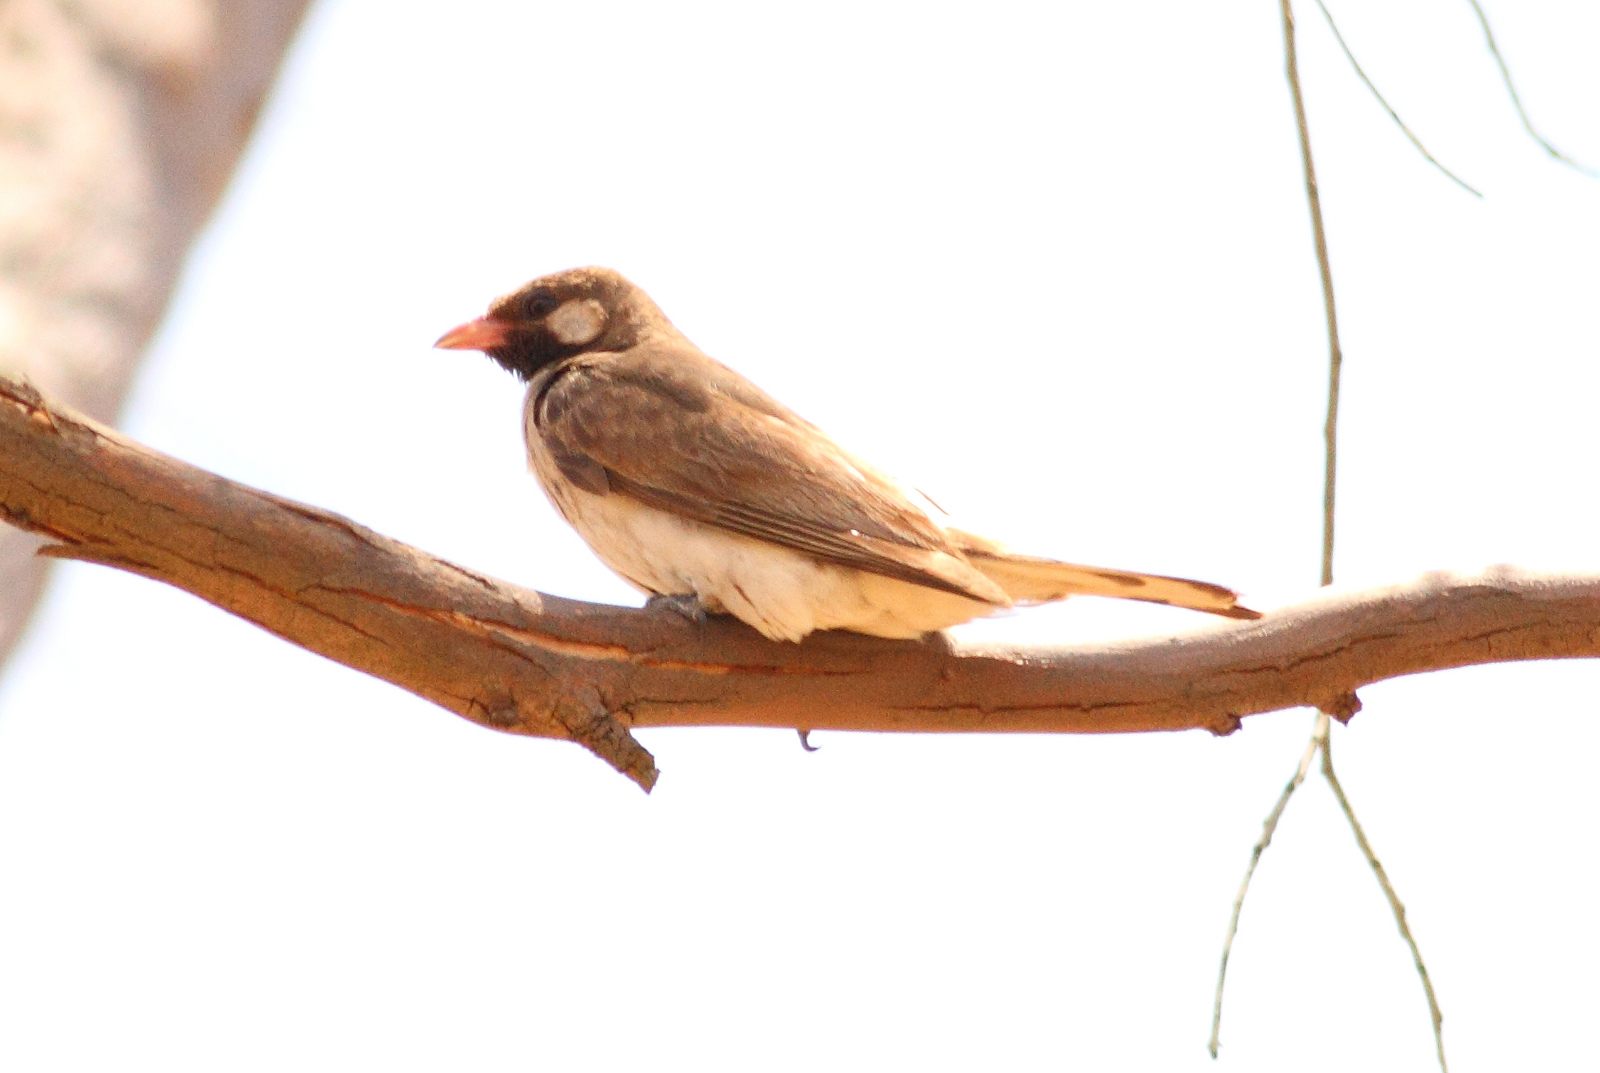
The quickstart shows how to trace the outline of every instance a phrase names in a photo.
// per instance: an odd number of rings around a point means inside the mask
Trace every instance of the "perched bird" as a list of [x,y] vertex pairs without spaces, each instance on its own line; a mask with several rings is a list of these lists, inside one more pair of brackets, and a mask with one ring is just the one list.
[[910,492],[837,445],[826,434],[699,349],[678,331],[644,292],[608,268],[580,268],[539,278],[491,304],[488,314],[449,331],[435,343],[440,348],[480,350],[528,384],[523,427],[530,464],[553,504],[605,563],[637,588],[689,614],[728,612],[773,640],[798,641],[814,630],[841,629],[896,639],[915,637],[1010,607],[1084,594],[1164,603],[1239,619],[1258,618],[1229,589],[1206,583],[1014,555],[993,542],[946,526]]

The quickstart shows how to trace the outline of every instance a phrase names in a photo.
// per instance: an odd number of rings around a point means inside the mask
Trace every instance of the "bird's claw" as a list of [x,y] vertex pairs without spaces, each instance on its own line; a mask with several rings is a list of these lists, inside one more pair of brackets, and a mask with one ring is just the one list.
[[647,599],[645,607],[651,611],[669,611],[697,625],[704,624],[708,614],[698,597],[693,594],[654,594]]
[[808,752],[817,752],[821,747],[810,744],[809,739],[810,729],[797,729],[797,733],[799,737],[801,747]]

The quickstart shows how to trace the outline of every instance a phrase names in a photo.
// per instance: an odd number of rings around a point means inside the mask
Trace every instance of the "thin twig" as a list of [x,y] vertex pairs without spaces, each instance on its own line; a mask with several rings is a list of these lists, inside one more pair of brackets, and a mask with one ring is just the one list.
[[1325,739],[1322,746],[1322,759],[1321,772],[1331,788],[1364,856],[1371,867],[1390,906],[1401,934],[1409,948],[1428,1003],[1435,1039],[1437,1056],[1441,1071],[1449,1073],[1442,1038],[1442,1014],[1433,986],[1418,945],[1408,925],[1405,909],[1374,852],[1335,772],[1328,743]]
[[[1324,513],[1321,577],[1323,586],[1333,583],[1333,566],[1338,417],[1343,359],[1338,327],[1333,281],[1305,108],[1298,72],[1293,15],[1289,0],[1281,0],[1288,74],[1293,98],[1317,259],[1324,299],[1330,357],[1327,413],[1325,422]],[[1429,1000],[1436,1045],[1442,1073],[1448,1073],[1442,1038],[1442,1019],[1419,950],[1397,898],[1367,840],[1335,774],[1330,747],[1330,717],[1328,711],[1318,711],[1311,740],[1322,749],[1322,773],[1332,787],[1361,848],[1396,911],[1397,923],[1410,948]]]
[[1237,933],[1244,902],[1263,853],[1271,843],[1280,820],[1292,796],[1306,778],[1312,761],[1325,739],[1313,735],[1294,773],[1283,789],[1277,801],[1265,819],[1262,833],[1252,850],[1250,861],[1234,902],[1223,950],[1214,1002],[1212,1032],[1208,1047],[1211,1057],[1217,1058],[1220,1046],[1220,1025],[1224,992],[1230,953]]
[[[1342,371],[1342,356],[1331,268],[1298,68],[1294,18],[1290,0],[1280,0],[1287,73],[1294,109],[1324,304],[1330,354],[1327,409],[1325,425],[1324,505],[1321,580],[1324,587],[1332,583],[1333,566],[1338,414]],[[1394,909],[1400,930],[1410,947],[1428,997],[1441,1071],[1448,1073],[1442,1041],[1442,1018],[1418,947],[1404,917],[1404,911],[1354,814],[1334,771],[1330,747],[1331,717],[1325,706],[1317,714],[1310,739],[1298,767],[1267,818],[1234,903],[1233,912],[1223,950],[1213,1010],[1213,1027],[1208,1049],[1214,1059],[1220,1050],[1220,1023],[1227,968],[1244,903],[1261,856],[1268,845],[1290,798],[1305,778],[1312,758],[1321,750],[1323,774],[1331,786],[1363,852]]]
[[1294,18],[1289,0],[1280,0],[1285,47],[1287,75],[1291,90],[1314,240],[1315,251],[1324,299],[1326,327],[1330,350],[1327,409],[1324,428],[1325,454],[1321,585],[1331,585],[1333,574],[1334,527],[1336,489],[1337,427],[1343,361],[1330,261],[1303,95],[1299,77]]
[[1478,0],[1468,0],[1484,32],[1489,50],[1499,70],[1506,89],[1523,126],[1530,137],[1555,159],[1580,172],[1591,177],[1600,178],[1600,172],[1576,161],[1555,147],[1535,128],[1521,100],[1508,67],[1483,9]]
[[[1290,85],[1323,295],[1330,352],[1328,407],[1324,430],[1325,452],[1321,580],[1324,587],[1332,582],[1338,403],[1342,364],[1332,279],[1298,68],[1294,16],[1289,0],[1280,0],[1287,78]],[[1319,711],[1311,737],[1298,768],[1265,821],[1263,837],[1257,842],[1237,895],[1221,957],[1217,990],[1214,998],[1212,1034],[1207,1048],[1215,1060],[1220,1049],[1220,1024],[1228,963],[1243,907],[1261,857],[1291,796],[1303,781],[1312,759],[1329,737],[1329,719]]]
[[1331,12],[1322,0],[1315,0],[1338,44],[1357,75],[1407,138],[1424,158],[1448,178],[1473,196],[1482,198],[1483,194],[1444,165],[1427,149],[1369,77],[1346,42]]

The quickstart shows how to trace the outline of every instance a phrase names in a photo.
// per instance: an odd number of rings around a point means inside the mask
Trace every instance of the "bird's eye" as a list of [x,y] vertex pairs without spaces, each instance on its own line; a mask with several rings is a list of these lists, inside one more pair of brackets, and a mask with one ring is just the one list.
[[554,293],[546,288],[538,288],[528,294],[523,301],[523,308],[525,315],[532,319],[542,318],[551,312],[558,306],[559,302]]

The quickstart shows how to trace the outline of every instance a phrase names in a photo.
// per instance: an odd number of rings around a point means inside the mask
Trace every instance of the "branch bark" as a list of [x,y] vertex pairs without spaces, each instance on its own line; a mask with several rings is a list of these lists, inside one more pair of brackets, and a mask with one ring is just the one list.
[[13,524],[49,538],[46,554],[116,567],[175,585],[303,647],[400,686],[470,720],[497,730],[580,742],[648,790],[657,776],[652,757],[631,737],[631,727],[729,725],[843,730],[1097,733],[1192,729],[1228,734],[1248,715],[1307,705],[1349,717],[1360,685],[1404,675],[1490,662],[1600,656],[1600,576],[1530,576],[1504,567],[1478,576],[1434,575],[1383,590],[1327,594],[1252,623],[1222,624],[1192,635],[1089,647],[966,647],[939,637],[904,643],[839,633],[815,635],[798,646],[768,642],[729,618],[697,626],[673,615],[563,600],[489,579],[373,532],[350,520],[224,479],[160,454],[45,399],[27,383],[0,375],[0,513]]

